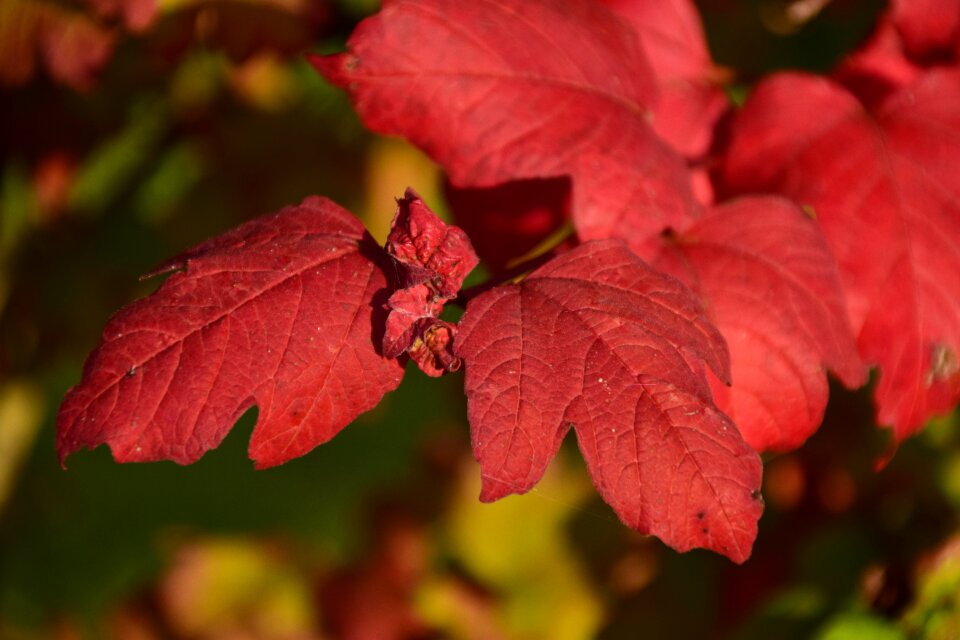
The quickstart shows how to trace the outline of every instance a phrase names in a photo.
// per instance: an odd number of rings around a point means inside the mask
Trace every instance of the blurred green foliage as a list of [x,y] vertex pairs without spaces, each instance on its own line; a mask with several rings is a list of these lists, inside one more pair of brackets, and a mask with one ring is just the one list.
[[[887,442],[873,426],[868,393],[834,389],[825,425],[802,451],[768,458],[764,492],[768,503],[753,559],[739,567],[706,552],[679,555],[627,530],[594,494],[570,441],[546,481],[531,494],[491,506],[478,504],[459,376],[433,381],[412,370],[400,389],[328,444],[280,468],[255,473],[244,452],[255,416],[247,414],[220,447],[194,465],[115,465],[105,449],[76,455],[62,471],[53,450],[55,410],[111,312],[157,286],[136,279],[160,261],[241,221],[319,192],[355,211],[381,239],[394,209],[390,198],[411,185],[442,208],[437,170],[414,149],[365,133],[342,93],[325,84],[299,55],[300,50],[335,51],[375,1],[252,1],[242,11],[228,1],[161,2],[155,24],[140,32],[122,32],[110,59],[89,91],[60,86],[41,68],[22,85],[0,89],[0,541],[0,638],[349,637],[379,620],[400,637],[461,637],[744,638],[954,638],[960,636],[960,553],[956,544],[960,509],[960,441],[954,416],[906,443],[881,474],[872,468]],[[835,0],[807,24],[783,25],[777,0],[703,0],[702,7],[716,59],[738,72],[732,95],[742,96],[758,75],[783,66],[825,70],[865,36],[883,3],[870,0]]]

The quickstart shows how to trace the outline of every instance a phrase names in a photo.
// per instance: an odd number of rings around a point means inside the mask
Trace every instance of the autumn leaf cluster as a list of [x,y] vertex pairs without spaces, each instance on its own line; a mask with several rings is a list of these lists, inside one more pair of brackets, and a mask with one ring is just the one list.
[[[724,90],[733,73],[712,63],[695,7],[686,0],[518,1],[393,0],[355,29],[344,53],[310,58],[323,77],[346,90],[365,126],[378,133],[402,136],[424,150],[445,170],[456,227],[442,222],[412,190],[400,198],[387,246],[378,247],[351,213],[317,196],[202,244],[155,270],[172,273],[155,293],[115,314],[58,415],[60,457],[106,442],[119,461],[193,461],[218,444],[245,409],[260,408],[249,452],[259,467],[281,464],[328,440],[400,383],[408,358],[430,376],[463,369],[473,448],[483,478],[483,501],[531,490],[572,429],[597,490],[626,524],[679,550],[708,547],[742,563],[749,555],[762,509],[760,452],[798,448],[820,425],[828,399],[828,371],[849,389],[863,386],[873,368],[877,424],[891,427],[897,444],[960,399],[960,231],[960,4],[894,0],[868,41],[828,75],[778,73],[759,80],[740,109],[733,109]],[[459,290],[479,259],[486,267],[488,282]],[[466,306],[459,323],[441,316],[451,301]],[[545,247],[568,224],[573,235]]]

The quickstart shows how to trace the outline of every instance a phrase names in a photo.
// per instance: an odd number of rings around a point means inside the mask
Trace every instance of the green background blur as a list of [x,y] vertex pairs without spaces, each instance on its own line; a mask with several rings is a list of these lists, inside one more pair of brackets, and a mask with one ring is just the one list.
[[[325,446],[279,468],[255,473],[244,453],[256,413],[246,415],[219,448],[188,468],[168,463],[116,465],[105,448],[75,455],[63,471],[54,452],[54,413],[111,313],[157,286],[137,276],[194,243],[310,194],[324,194],[355,212],[382,241],[393,212],[393,199],[410,185],[444,213],[440,173],[425,157],[402,142],[365,133],[342,93],[326,84],[304,63],[303,51],[338,51],[358,20],[376,9],[376,2],[340,0],[161,0],[148,21],[124,13],[122,1],[1,0],[0,7],[0,625],[0,638],[561,638],[960,638],[960,444],[955,417],[939,421],[904,446],[884,472],[872,468],[887,439],[872,424],[869,389],[854,394],[835,388],[824,427],[799,453],[768,457],[764,487],[767,506],[753,558],[740,568],[706,551],[679,555],[624,528],[596,496],[573,444],[568,442],[543,482],[532,493],[485,506],[477,502],[479,473],[471,458],[460,374],[435,381],[412,369],[399,390]],[[806,23],[790,24],[781,1],[702,1],[713,56],[736,72],[735,99],[761,74],[780,68],[828,69],[867,34],[883,2],[836,0]],[[151,0],[132,0],[129,7],[150,9]]]

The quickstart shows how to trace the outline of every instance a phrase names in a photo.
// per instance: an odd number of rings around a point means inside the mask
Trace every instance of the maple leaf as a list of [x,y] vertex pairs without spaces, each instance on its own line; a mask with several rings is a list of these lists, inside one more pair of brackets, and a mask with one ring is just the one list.
[[62,460],[80,448],[108,444],[118,462],[170,459],[186,465],[218,445],[242,413],[255,404],[260,416],[248,450],[258,469],[276,465],[303,454],[327,440],[398,385],[404,372],[399,361],[386,359],[375,351],[373,337],[382,335],[382,303],[379,299],[387,284],[377,260],[385,256],[352,215],[327,199],[313,197],[275,214],[252,221],[191,250],[160,267],[154,274],[175,271],[155,293],[122,309],[107,323],[101,343],[86,362],[81,383],[69,391],[58,415],[57,447]]
[[572,426],[596,487],[625,523],[639,531],[656,535],[679,552],[695,547],[711,548],[740,563],[748,557],[762,507],[757,497],[762,475],[759,457],[741,438],[732,422],[713,406],[702,362],[723,379],[729,379],[726,345],[689,288],[649,267],[618,240],[588,242],[544,265],[517,284],[498,287],[469,301],[454,350],[466,363],[465,383],[474,454],[480,464],[483,482],[481,500],[491,501],[511,493],[526,493],[540,478]]
[[897,91],[903,89],[924,77],[925,71],[944,66],[955,66],[960,58],[960,0],[935,1],[927,0],[892,0],[891,7],[878,18],[876,26],[868,41],[845,59],[834,76],[861,99],[868,108],[875,108]]
[[592,0],[487,0],[465,3],[454,0],[388,0],[380,13],[360,23],[348,41],[348,53],[310,59],[327,80],[347,89],[364,124],[376,132],[401,135],[418,145],[445,168],[455,186],[487,187],[513,180],[570,176],[572,184],[571,211],[581,239],[605,236],[611,227],[627,227],[644,236],[668,226],[678,227],[697,212],[682,159],[657,138],[647,121],[658,96],[652,73],[634,32],[606,8]]
[[710,55],[699,14],[691,0],[601,0],[628,22],[636,31],[655,76],[660,93],[659,99],[653,110],[653,126],[658,135],[687,157],[698,157],[706,153],[712,143],[714,126],[727,109],[728,101],[722,87],[731,73],[714,64]]
[[716,405],[733,419],[747,443],[757,450],[796,448],[819,427],[829,397],[825,366],[836,372],[845,385],[853,389],[865,383],[866,371],[858,355],[850,327],[835,261],[818,226],[793,203],[778,197],[749,197],[725,203],[667,242],[655,265],[678,277],[698,293],[728,345],[731,359],[732,388],[711,377],[711,385]]
[[[729,107],[722,85],[731,74],[713,63],[708,50],[698,12],[689,0],[672,0],[668,2],[648,2],[644,0],[602,0],[604,4],[620,16],[636,31],[660,91],[651,113],[654,131],[679,152],[691,158],[700,158],[712,144],[715,124]],[[447,197],[456,218],[470,234],[480,255],[495,271],[532,249],[569,217],[569,184],[567,180],[510,182],[487,189],[447,187]],[[695,173],[690,176],[698,201],[705,202],[711,200],[703,188],[708,182]],[[624,228],[623,224],[609,224],[588,236],[595,238],[610,236],[604,229]],[[637,229],[630,229],[626,235],[636,235]]]
[[867,363],[879,365],[879,380],[875,390],[879,424],[892,425],[898,442],[919,429],[930,416],[950,410],[960,398],[960,290],[960,141],[960,72],[940,70],[931,72],[868,111],[851,93],[831,80],[799,74],[777,74],[758,86],[735,121],[719,182],[728,193],[767,191],[785,195],[813,210],[837,259],[860,354]]

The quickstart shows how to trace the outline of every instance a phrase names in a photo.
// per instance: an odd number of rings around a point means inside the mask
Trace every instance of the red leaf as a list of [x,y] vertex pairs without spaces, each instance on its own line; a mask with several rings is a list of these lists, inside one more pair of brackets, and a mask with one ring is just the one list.
[[902,40],[889,15],[883,15],[867,42],[842,62],[835,75],[837,79],[855,94],[868,107],[877,107],[892,94],[912,84],[922,76],[922,70],[905,57]]
[[416,336],[408,351],[410,356],[424,373],[432,377],[438,377],[448,372],[454,372],[460,369],[462,363],[461,359],[453,354],[453,340],[457,333],[457,326],[438,319],[426,319],[418,323]]
[[456,296],[465,278],[478,265],[478,259],[466,234],[458,227],[446,224],[436,216],[413,190],[408,188],[403,198],[399,200],[397,209],[386,245],[387,252],[400,264],[400,286],[406,288],[427,282],[438,297],[449,299]]
[[859,358],[849,323],[835,262],[818,226],[795,205],[784,199],[752,197],[725,203],[668,244],[656,265],[680,277],[698,293],[727,342],[731,356],[732,388],[712,379],[713,394],[718,407],[733,419],[745,440],[756,450],[796,448],[819,427],[828,398],[828,387],[824,366],[832,369],[849,388],[863,385],[867,373]]
[[390,358],[400,357],[415,341],[419,323],[427,319],[438,318],[443,308],[443,301],[438,301],[426,285],[421,284],[392,292],[386,306],[390,311],[387,317],[383,343],[383,356]]
[[373,131],[406,136],[445,167],[454,185],[481,187],[521,179],[569,176],[572,180],[572,210],[576,228],[583,239],[607,235],[610,227],[628,225],[644,236],[668,226],[678,226],[696,211],[682,160],[658,139],[646,122],[656,97],[652,74],[633,31],[593,0],[519,0],[463,2],[452,0],[395,0],[386,2],[381,13],[361,23],[349,40],[349,53],[311,59],[320,72],[331,81],[348,89],[362,119]]
[[424,373],[434,377],[460,369],[460,360],[452,354],[452,342],[457,327],[438,319],[447,301],[456,296],[464,280],[477,264],[478,259],[464,230],[441,221],[409,187],[403,198],[398,200],[398,206],[385,247],[393,260],[399,289],[392,294],[387,305],[390,310],[383,339],[383,354],[388,357],[396,357],[407,351]]
[[88,358],[81,383],[69,391],[58,416],[58,450],[62,460],[80,448],[108,444],[118,462],[170,459],[186,465],[218,445],[242,413],[256,403],[260,416],[248,449],[258,468],[277,465],[305,453],[324,442],[399,384],[403,369],[397,361],[384,359],[373,348],[373,336],[382,330],[379,296],[387,284],[373,257],[378,250],[355,217],[328,200],[315,197],[273,215],[257,219],[193,249],[155,271],[177,270],[154,294],[121,310],[107,323],[101,344]]
[[960,258],[960,114],[960,72],[937,71],[892,96],[870,114],[848,91],[828,80],[796,74],[780,74],[759,85],[734,124],[731,143],[720,180],[729,192],[774,191],[812,207],[836,256],[860,353],[866,362],[881,367],[876,393],[879,423],[893,425],[898,442],[919,429],[930,416],[950,410],[960,398]]
[[389,310],[383,342],[383,356],[396,357],[408,352],[423,372],[433,377],[460,369],[460,360],[453,356],[451,342],[456,333],[456,326],[438,319],[444,304],[439,301],[426,285],[421,284],[394,292],[389,299],[387,306]]
[[499,287],[472,299],[462,320],[456,350],[466,364],[466,389],[474,450],[483,478],[482,500],[491,501],[511,493],[526,493],[539,479],[572,425],[598,491],[627,524],[641,532],[654,534],[679,551],[706,546],[742,563],[749,555],[762,507],[756,496],[762,478],[759,458],[742,440],[734,425],[713,405],[701,362],[705,362],[721,377],[728,378],[727,352],[723,339],[710,323],[693,294],[676,280],[651,269],[618,241],[589,242],[546,264],[518,284]]
[[445,196],[456,221],[468,234],[479,256],[494,273],[501,272],[513,261],[533,250],[551,234],[560,228],[569,217],[570,186],[568,178],[516,181],[489,188],[458,188],[446,183],[444,187]]
[[935,61],[939,58],[953,58],[960,49],[960,0],[892,0],[892,18],[903,38],[906,50],[914,58],[923,61]]
[[700,17],[695,5],[689,0],[602,0],[605,4],[626,20],[637,32],[643,49],[655,74],[660,93],[660,99],[653,112],[653,124],[655,131],[681,153],[689,157],[697,157],[706,153],[712,143],[714,127],[729,105],[721,85],[728,79],[729,72],[716,66],[713,62],[708,49]]

